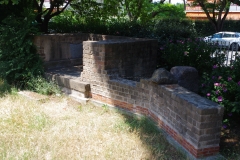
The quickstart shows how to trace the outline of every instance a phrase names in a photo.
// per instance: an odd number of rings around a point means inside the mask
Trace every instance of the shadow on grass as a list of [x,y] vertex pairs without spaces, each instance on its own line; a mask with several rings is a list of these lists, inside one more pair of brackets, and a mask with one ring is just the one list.
[[140,139],[150,152],[152,156],[148,158],[150,159],[175,160],[187,160],[186,156],[174,147],[167,141],[165,137],[161,131],[157,126],[156,123],[149,118],[144,116],[137,116],[133,114],[126,114],[123,112],[121,113],[124,117],[124,121],[125,123],[129,128],[129,132],[137,132]]

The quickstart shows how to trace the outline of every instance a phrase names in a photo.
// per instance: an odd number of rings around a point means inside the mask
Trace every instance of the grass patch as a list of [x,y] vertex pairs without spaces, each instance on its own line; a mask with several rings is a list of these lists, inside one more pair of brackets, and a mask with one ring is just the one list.
[[8,95],[0,99],[0,159],[175,159],[186,159],[183,155],[167,142],[161,133],[153,122],[145,118],[139,118],[119,113],[110,109],[105,105],[102,107],[97,107],[91,104],[83,105],[66,97],[51,97],[46,101],[42,102],[29,100],[20,96],[14,95]]
[[60,88],[52,81],[48,81],[44,78],[40,76],[36,77],[35,79],[35,77],[31,78],[27,83],[27,87],[26,87],[27,89],[41,94],[48,95],[56,94],[60,94],[61,92]]

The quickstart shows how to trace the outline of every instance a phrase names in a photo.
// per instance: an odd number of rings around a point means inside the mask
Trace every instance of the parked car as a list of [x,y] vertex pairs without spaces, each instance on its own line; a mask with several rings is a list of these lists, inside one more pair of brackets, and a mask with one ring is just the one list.
[[217,33],[216,33],[210,36],[204,37],[204,41],[208,43],[215,44],[219,45],[220,47],[236,51],[240,49],[240,33],[238,32],[219,32]]

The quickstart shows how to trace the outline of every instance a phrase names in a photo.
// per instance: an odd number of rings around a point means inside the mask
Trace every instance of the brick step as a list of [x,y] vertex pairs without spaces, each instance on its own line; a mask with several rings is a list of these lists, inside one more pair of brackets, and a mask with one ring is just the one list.
[[84,98],[89,98],[90,96],[90,84],[82,81],[80,79],[81,71],[81,67],[74,67],[69,68],[60,68],[52,70],[47,70],[45,73],[45,77],[49,80],[54,82],[59,86],[62,88],[63,92],[64,92],[69,95],[73,95]]

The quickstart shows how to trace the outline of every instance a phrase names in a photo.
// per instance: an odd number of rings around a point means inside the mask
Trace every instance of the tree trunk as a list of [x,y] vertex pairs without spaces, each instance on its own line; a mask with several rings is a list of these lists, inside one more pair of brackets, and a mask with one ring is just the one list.
[[41,23],[41,27],[40,28],[41,32],[48,33],[50,32],[48,32],[48,28],[49,20],[51,19],[45,18],[43,22]]
[[184,7],[184,11],[186,11],[186,2],[187,1],[183,0]]

